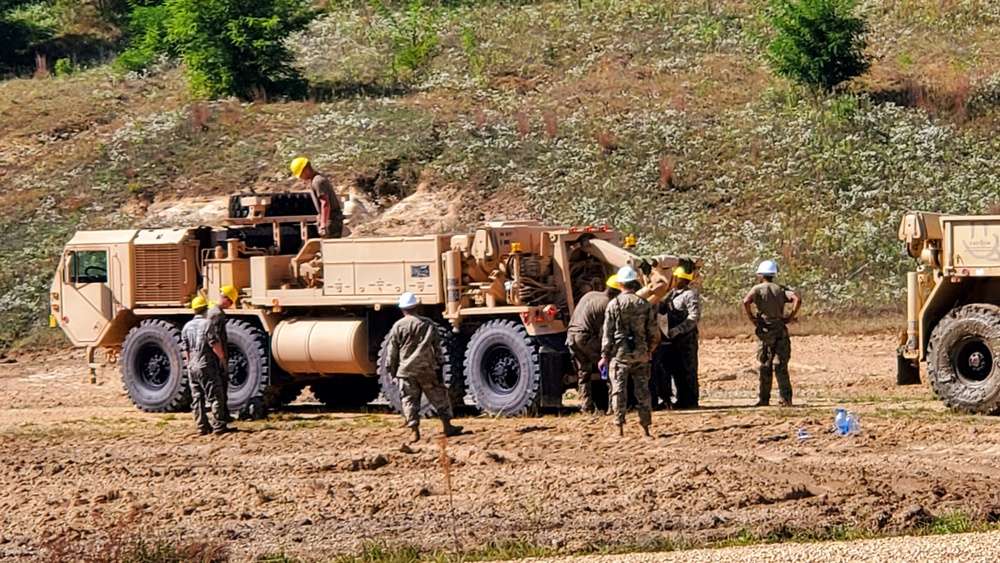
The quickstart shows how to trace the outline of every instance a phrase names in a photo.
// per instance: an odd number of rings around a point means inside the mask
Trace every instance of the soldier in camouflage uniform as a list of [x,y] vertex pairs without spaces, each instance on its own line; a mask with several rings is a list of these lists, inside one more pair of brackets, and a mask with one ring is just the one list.
[[[743,300],[744,310],[760,341],[758,350],[759,368],[759,402],[754,406],[767,406],[770,400],[772,381],[775,377],[778,383],[781,406],[792,406],[792,391],[788,371],[788,365],[791,351],[790,340],[786,324],[793,321],[801,306],[801,297],[794,291],[773,281],[777,271],[777,264],[770,260],[764,260],[760,265],[757,271],[759,283],[753,287]],[[789,315],[785,317],[785,307],[786,303],[792,303],[793,307]],[[756,308],[756,316],[752,310],[752,306]]]
[[636,272],[626,265],[617,272],[618,280],[622,287],[622,294],[610,302],[606,311],[602,343],[602,356],[598,369],[602,369],[610,363],[609,376],[612,383],[612,403],[619,435],[623,435],[627,396],[627,384],[630,377],[633,381],[640,423],[646,436],[649,436],[649,426],[651,422],[651,400],[649,384],[649,364],[651,352],[659,343],[660,333],[657,323],[655,310],[647,301],[636,294],[640,287]]
[[672,407],[681,409],[698,407],[699,398],[698,369],[698,325],[701,315],[701,303],[699,294],[689,286],[694,277],[682,267],[677,267],[672,274],[677,284],[667,294],[661,303],[659,313],[659,323],[662,333],[665,337],[664,344],[657,349],[657,354],[666,372],[668,387],[671,379],[676,390],[676,400]]
[[398,381],[401,391],[403,412],[406,426],[412,430],[412,443],[420,440],[419,424],[421,399],[425,395],[442,421],[445,436],[454,436],[462,433],[462,427],[451,425],[452,411],[447,389],[443,383],[441,372],[443,361],[440,338],[434,321],[415,313],[420,300],[409,291],[400,295],[399,304],[404,316],[393,325],[389,334],[386,353],[387,365],[390,376]]
[[612,275],[606,282],[606,291],[592,291],[585,294],[576,305],[568,327],[566,343],[578,377],[578,386],[582,412],[586,414],[600,414],[594,403],[591,391],[593,378],[597,372],[597,364],[600,360],[602,333],[606,309],[610,301],[621,292],[616,275]]
[[[222,394],[223,380],[218,369],[223,357],[222,346],[206,317],[207,302],[202,296],[196,296],[192,301],[191,307],[196,315],[182,328],[182,347],[187,367],[192,400],[193,413],[199,434],[205,435],[214,432],[220,434],[228,432],[228,418],[224,408],[225,403]],[[206,405],[211,407],[213,421],[211,423],[206,412]]]
[[206,316],[210,329],[213,333],[215,339],[220,343],[223,353],[220,363],[216,368],[224,384],[221,388],[220,393],[222,408],[226,422],[231,422],[232,418],[228,408],[228,387],[229,381],[228,358],[229,347],[228,342],[227,321],[228,317],[224,310],[231,308],[239,299],[239,292],[233,285],[227,285],[220,288],[219,302],[210,307]]

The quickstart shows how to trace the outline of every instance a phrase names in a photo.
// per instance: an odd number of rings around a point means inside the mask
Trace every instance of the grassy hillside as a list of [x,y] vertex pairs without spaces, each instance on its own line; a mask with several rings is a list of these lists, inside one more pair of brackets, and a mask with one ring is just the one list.
[[[63,77],[0,82],[0,227],[7,236],[0,255],[0,344],[18,343],[44,321],[46,289],[62,244],[76,228],[135,225],[151,202],[255,188],[273,190],[294,187],[284,165],[295,154],[310,154],[322,170],[391,200],[411,194],[422,179],[434,190],[458,190],[465,220],[533,215],[552,222],[606,223],[639,236],[642,250],[696,253],[707,258],[705,289],[712,308],[728,307],[746,289],[754,263],[763,258],[778,258],[784,280],[804,291],[811,311],[898,307],[905,265],[894,236],[901,213],[910,208],[979,213],[1000,201],[1000,143],[993,132],[1000,114],[1000,4],[970,0],[884,0],[867,8],[874,67],[846,93],[817,99],[772,76],[762,55],[772,32],[754,0],[611,0],[594,2],[487,3],[400,11],[390,20],[364,5],[339,3],[292,41],[301,66],[314,85],[314,99],[304,102],[189,100],[181,69],[164,68],[145,76],[121,76],[104,66]],[[426,67],[400,71],[400,38],[438,38]]]

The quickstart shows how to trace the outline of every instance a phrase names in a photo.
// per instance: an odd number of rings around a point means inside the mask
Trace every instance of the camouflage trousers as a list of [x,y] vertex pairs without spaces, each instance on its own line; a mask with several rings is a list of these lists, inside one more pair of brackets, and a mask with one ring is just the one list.
[[774,326],[768,327],[758,326],[756,334],[760,341],[758,350],[759,370],[759,401],[764,404],[769,403],[773,379],[777,379],[780,397],[782,401],[790,403],[792,399],[792,390],[788,370],[788,364],[791,352],[790,340],[786,326]]
[[633,382],[633,390],[637,403],[636,409],[638,413],[641,427],[648,427],[651,422],[651,416],[652,402],[649,383],[650,375],[650,369],[649,362],[645,360],[632,360],[615,358],[610,361],[609,376],[611,383],[612,405],[617,424],[620,426],[624,424],[627,405],[627,393],[629,377]]
[[[196,425],[199,431],[204,433],[225,428],[229,420],[228,411],[225,406],[226,400],[223,390],[224,381],[216,369],[195,369],[189,371],[189,382],[192,399],[192,409]],[[211,410],[213,422],[209,420],[207,409]]]
[[590,413],[597,411],[592,394],[592,383],[598,371],[597,366],[600,359],[600,339],[592,338],[586,341],[582,335],[571,334],[567,338],[567,345],[578,380],[578,390],[582,412]]
[[452,409],[448,395],[448,391],[439,374],[434,373],[403,377],[398,379],[401,392],[402,408],[406,427],[417,428],[419,424],[422,397],[426,396],[437,415],[444,421],[450,421],[452,417]]

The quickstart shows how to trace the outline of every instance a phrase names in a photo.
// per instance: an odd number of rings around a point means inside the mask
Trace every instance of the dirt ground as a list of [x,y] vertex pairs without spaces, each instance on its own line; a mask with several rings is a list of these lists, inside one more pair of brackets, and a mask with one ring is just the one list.
[[[396,414],[325,412],[318,405],[301,402],[265,421],[238,423],[239,432],[222,436],[196,437],[189,414],[144,415],[130,405],[114,372],[101,373],[99,385],[90,384],[82,353],[65,351],[21,356],[0,367],[0,488],[0,558],[65,560],[137,534],[184,544],[199,542],[224,546],[235,561],[284,550],[290,555],[311,559],[355,551],[368,539],[396,545],[468,549],[494,541],[514,538],[571,549],[594,543],[627,543],[680,534],[696,539],[718,538],[745,529],[756,532],[841,525],[886,529],[907,527],[929,516],[958,511],[985,518],[1000,514],[995,482],[1000,474],[1000,427],[994,418],[951,415],[924,386],[896,387],[893,334],[867,336],[793,336],[792,379],[797,407],[755,409],[754,342],[748,338],[705,340],[701,349],[702,410],[654,413],[654,438],[642,438],[632,413],[623,439],[616,438],[611,420],[561,412],[535,418],[497,419],[470,417],[459,422],[475,433],[448,440],[443,459],[438,421],[424,422],[424,439],[411,455],[398,451],[404,434]],[[844,406],[860,415],[862,435],[844,438],[831,434],[834,407]],[[795,435],[801,427],[814,437],[800,441]]]

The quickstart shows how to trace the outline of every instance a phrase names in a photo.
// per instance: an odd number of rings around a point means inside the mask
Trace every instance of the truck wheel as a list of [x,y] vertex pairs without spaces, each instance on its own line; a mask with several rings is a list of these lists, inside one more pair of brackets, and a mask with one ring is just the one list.
[[[265,333],[256,327],[242,320],[230,318],[227,323],[228,349],[229,360],[227,368],[228,376],[228,407],[231,412],[240,412],[240,418],[263,418],[263,391],[268,382],[269,364],[267,337]],[[249,405],[252,409],[246,410]]]
[[181,333],[173,323],[159,319],[147,319],[129,331],[123,343],[120,362],[122,379],[127,395],[134,405],[146,412],[182,412],[190,409],[190,390],[181,348]]
[[970,304],[953,310],[944,317],[932,331],[927,352],[927,371],[934,392],[951,409],[958,412],[980,414],[996,414],[1000,409],[1000,307],[987,304]]
[[[442,370],[443,379],[448,391],[449,398],[453,409],[464,406],[465,387],[462,380],[462,372],[461,355],[458,349],[458,343],[452,332],[442,326],[437,326],[438,331],[441,338],[444,363]],[[377,367],[378,379],[382,394],[394,412],[402,413],[401,393],[399,387],[392,379],[389,373],[387,365],[386,351],[389,335],[385,336],[380,348]],[[420,416],[425,418],[433,415],[433,409],[425,396],[421,401]]]
[[468,345],[465,358],[466,383],[476,405],[486,413],[499,416],[514,416],[523,414],[535,408],[539,389],[540,375],[539,355],[535,345],[522,325],[506,320],[493,320],[479,327],[473,334]]
[[310,384],[310,390],[315,397],[326,406],[332,408],[357,408],[368,404],[378,397],[380,389],[379,382],[377,378],[360,375],[348,375],[325,381]]

